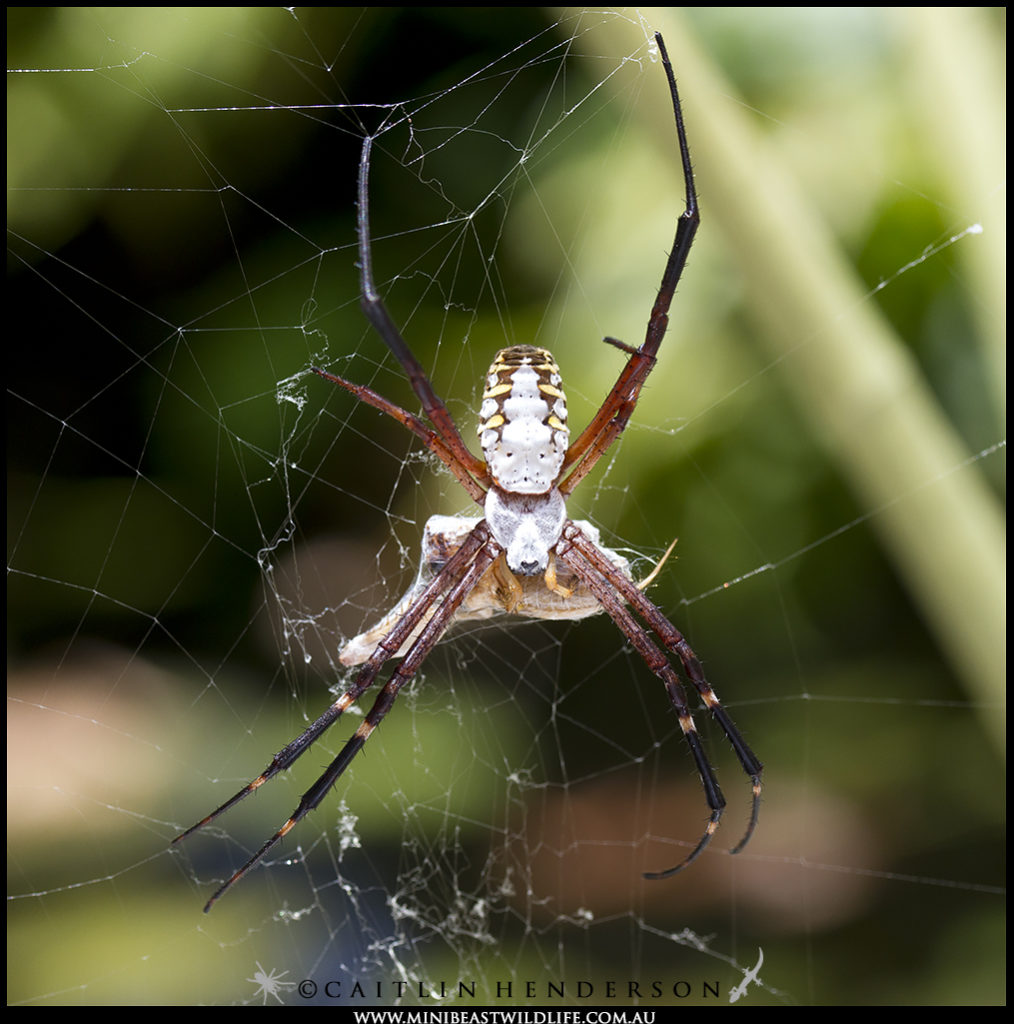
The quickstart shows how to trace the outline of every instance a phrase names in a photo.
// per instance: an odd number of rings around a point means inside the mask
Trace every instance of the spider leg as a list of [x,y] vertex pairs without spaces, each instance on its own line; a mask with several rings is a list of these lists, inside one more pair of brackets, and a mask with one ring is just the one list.
[[629,354],[629,359],[599,411],[569,449],[564,464],[564,472],[573,468],[568,478],[559,485],[560,492],[568,496],[623,431],[635,409],[642,388],[656,361],[656,356],[667,329],[669,309],[689,254],[700,221],[697,197],[679,97],[672,67],[661,34],[655,36],[667,78],[674,112],[686,194],[684,211],[678,219],[673,245],[649,319],[644,341],[638,350],[613,338],[604,338],[606,342]]
[[445,404],[435,392],[425,372],[399,331],[381,299],[374,282],[369,223],[368,185],[372,137],[365,136],[361,152],[358,187],[358,233],[361,282],[361,307],[365,315],[404,369],[413,390],[421,402],[425,414],[456,459],[474,477],[488,481],[485,462],[474,455],[464,443]]
[[731,744],[744,771],[751,778],[753,799],[751,814],[745,834],[730,852],[734,854],[740,852],[751,838],[759,816],[763,764],[751,750],[707,681],[699,660],[682,634],[643,593],[641,588],[616,571],[612,564],[578,531],[579,536],[574,538],[574,545],[631,605],[670,651],[677,655],[688,677],[713,717],[719,724]]
[[585,584],[635,648],[651,670],[662,679],[678,716],[681,728],[695,759],[711,813],[709,823],[699,843],[682,862],[664,871],[644,874],[649,880],[666,878],[688,866],[704,849],[717,829],[726,803],[702,747],[679,677],[667,659],[622,603],[629,603],[670,651],[678,657],[688,678],[731,743],[744,771],[751,778],[753,798],[751,814],[744,836],[730,852],[735,855],[744,848],[751,838],[759,816],[762,764],[750,749],[706,680],[701,664],[683,636],[639,589],[610,563],[574,523],[568,523],[557,551],[566,559],[571,569]]
[[[413,605],[380,643],[361,669],[354,683],[317,719],[297,738],[276,754],[264,772],[245,786],[211,813],[175,838],[172,845],[180,842],[210,823],[283,770],[289,767],[372,685],[384,664],[396,655],[434,603],[465,573],[470,575],[477,555],[492,544],[484,522],[480,522],[420,595]],[[446,628],[445,610],[449,596],[430,620],[445,621],[439,632]],[[467,594],[467,589],[448,610],[450,616]],[[263,855],[263,850],[243,870],[242,874]],[[428,627],[419,639],[429,634]],[[498,549],[489,557],[494,559]]]
[[[311,367],[312,371],[321,377],[344,388],[364,403],[372,406],[392,417],[421,439],[432,452],[446,465],[480,506],[485,501],[486,489],[471,475],[469,470],[457,457],[440,434],[426,426],[418,417],[389,401],[371,389],[327,372],[319,367]],[[483,474],[487,481],[489,474]]]
[[[209,912],[218,899],[253,867],[307,814],[319,805],[393,705],[400,690],[416,673],[420,665],[448,627],[457,609],[500,553],[500,548],[491,538],[483,520],[476,526],[469,538],[478,541],[478,551],[470,563],[453,571],[450,561],[437,578],[454,583],[440,606],[383,688],[362,723],[328,767],[303,795],[296,809],[274,835],[211,896],[203,911]],[[380,646],[396,651],[400,645],[393,642],[394,633],[401,630],[400,624]],[[428,605],[422,597],[405,618],[411,617],[417,606],[426,612]]]

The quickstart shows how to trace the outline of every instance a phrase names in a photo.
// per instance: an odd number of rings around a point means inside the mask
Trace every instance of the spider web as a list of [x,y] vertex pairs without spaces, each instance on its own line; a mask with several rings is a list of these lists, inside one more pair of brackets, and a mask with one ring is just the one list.
[[[1002,711],[1003,646],[1000,502],[1005,472],[999,11],[702,11],[286,8],[140,9],[9,9],[9,266],[16,325],[9,357],[9,1002],[34,1004],[168,1002],[654,1006],[670,1003],[990,1003],[1003,1001]],[[591,519],[644,577],[675,535],[678,548],[650,594],[687,635],[728,709],[767,767],[760,827],[742,855],[725,856],[745,825],[750,789],[726,743],[698,716],[730,806],[712,849],[688,872],[661,883],[641,879],[685,856],[706,821],[705,799],[661,687],[606,620],[467,628],[437,649],[329,798],[205,918],[202,902],[283,820],[360,719],[341,722],[290,771],[178,848],[170,839],[258,773],[351,679],[336,659],[342,643],[391,607],[412,579],[425,518],[470,509],[467,497],[402,428],[306,372],[316,363],[415,408],[403,375],[359,313],[353,195],[361,137],[379,129],[370,189],[379,290],[468,440],[481,378],[496,348],[525,341],[551,347],[564,372],[573,425],[591,417],[622,364],[602,335],[639,343],[682,202],[670,113],[650,34],[664,31],[684,97],[704,219],[659,361],[625,438],[572,497],[569,514]]]

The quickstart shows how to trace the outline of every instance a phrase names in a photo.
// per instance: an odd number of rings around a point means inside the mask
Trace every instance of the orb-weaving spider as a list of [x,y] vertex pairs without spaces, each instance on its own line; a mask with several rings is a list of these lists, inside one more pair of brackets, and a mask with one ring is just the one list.
[[453,621],[507,612],[538,618],[580,618],[604,609],[665,687],[697,766],[711,814],[705,831],[692,851],[676,866],[643,877],[660,880],[684,869],[702,853],[716,831],[726,803],[697,733],[680,678],[664,652],[634,618],[639,616],[668,652],[677,657],[687,678],[728,738],[753,786],[753,807],[745,834],[731,852],[737,853],[748,843],[758,819],[762,767],[717,699],[688,643],[631,579],[626,559],[599,544],[594,527],[567,519],[564,500],[626,428],[665,334],[669,308],[699,223],[698,204],[675,78],[660,34],[656,36],[671,95],[686,193],[686,208],[678,220],[674,242],[640,349],[608,337],[604,340],[628,355],[627,363],[600,409],[572,446],[569,442],[566,405],[557,366],[548,350],[519,344],[499,351],[488,373],[480,413],[479,434],[484,460],[468,451],[449,413],[392,320],[374,285],[367,203],[372,137],[363,139],[358,184],[358,232],[363,312],[402,366],[431,426],[369,389],[313,367],[313,371],[399,421],[446,465],[484,511],[483,519],[434,517],[427,523],[420,577],[402,601],[375,627],[348,643],[339,656],[344,665],[363,665],[351,686],[295,740],[277,753],[263,773],[173,842],[202,828],[281,771],[290,767],[374,682],[386,661],[402,658],[360,726],[279,830],[207,901],[205,912],[326,796]]

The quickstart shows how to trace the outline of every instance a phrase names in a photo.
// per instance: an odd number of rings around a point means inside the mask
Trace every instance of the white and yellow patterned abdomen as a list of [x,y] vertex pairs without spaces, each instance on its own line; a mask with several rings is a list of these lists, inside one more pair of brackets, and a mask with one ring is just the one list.
[[566,401],[558,368],[549,350],[529,345],[517,345],[499,351],[488,373],[480,413],[478,432],[483,453],[493,480],[503,491],[516,494],[543,494],[550,490],[558,478],[569,443]]

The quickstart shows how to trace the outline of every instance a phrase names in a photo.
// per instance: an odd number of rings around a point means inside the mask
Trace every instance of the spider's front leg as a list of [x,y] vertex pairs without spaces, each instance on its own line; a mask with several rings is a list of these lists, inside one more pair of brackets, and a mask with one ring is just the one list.
[[373,683],[385,663],[395,657],[409,638],[415,637],[401,664],[384,687],[361,725],[325,771],[303,796],[297,808],[277,832],[215,892],[204,908],[207,913],[217,900],[255,865],[311,810],[321,802],[390,708],[402,686],[410,679],[451,622],[458,608],[501,552],[485,523],[479,520],[444,566],[374,649],[351,687],[296,739],[276,754],[265,771],[213,812],[174,839],[174,845],[207,825],[281,771],[291,766]]
[[624,602],[634,608],[668,650],[678,657],[685,673],[713,717],[719,724],[732,745],[744,771],[751,778],[753,799],[750,818],[744,835],[730,852],[735,855],[746,846],[752,836],[759,816],[762,764],[746,743],[706,679],[701,664],[681,633],[644,594],[640,588],[616,569],[597,546],[573,523],[567,523],[557,550],[625,635],[654,674],[663,680],[671,702],[677,713],[682,732],[693,754],[711,813],[710,820],[698,844],[685,859],[673,867],[660,872],[646,873],[646,879],[663,879],[682,870],[695,860],[706,847],[717,830],[726,802],[704,751],[679,677],[663,653],[636,621]]

